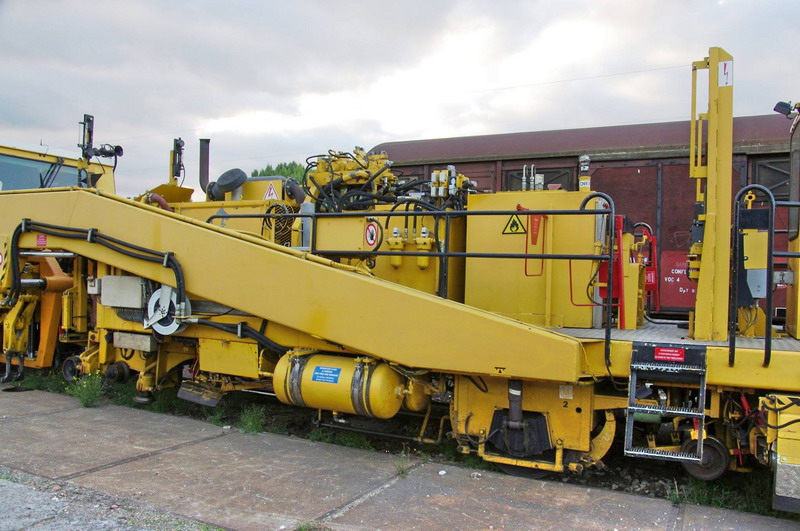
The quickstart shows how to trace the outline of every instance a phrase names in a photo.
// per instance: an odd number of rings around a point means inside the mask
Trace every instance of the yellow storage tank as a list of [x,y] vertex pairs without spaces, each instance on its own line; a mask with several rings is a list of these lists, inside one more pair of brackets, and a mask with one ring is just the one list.
[[274,375],[274,389],[278,399],[287,404],[383,419],[391,418],[399,411],[405,396],[404,378],[385,363],[379,361],[322,354],[283,356],[276,365]]

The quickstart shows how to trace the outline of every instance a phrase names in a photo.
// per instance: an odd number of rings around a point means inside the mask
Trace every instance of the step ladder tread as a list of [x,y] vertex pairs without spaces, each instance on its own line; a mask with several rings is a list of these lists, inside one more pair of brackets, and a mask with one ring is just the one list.
[[688,373],[700,375],[705,374],[706,370],[704,366],[697,365],[651,362],[639,362],[630,364],[630,370],[659,372],[680,373],[684,374]]
[[[707,374],[704,354],[698,363],[685,363],[650,361],[639,361],[630,363],[630,376],[628,388],[629,405],[627,409],[628,414],[626,419],[624,452],[625,456],[648,458],[681,462],[686,463],[702,463],[702,440],[697,446],[697,453],[633,446],[635,413],[651,413],[669,416],[693,418],[699,426],[699,432],[703,432],[705,428],[705,413],[704,409],[706,394],[706,380]],[[669,374],[688,382],[694,380],[699,387],[698,400],[698,409],[687,407],[673,407],[648,404],[636,404],[637,383],[640,377],[640,373],[662,373],[666,379]],[[653,375],[650,379],[658,379],[661,377]]]
[[631,456],[650,457],[668,460],[672,460],[688,462],[700,462],[701,458],[697,455],[692,453],[671,451],[656,449],[645,447],[634,447],[625,449],[625,455]]
[[705,412],[693,408],[675,407],[666,407],[650,405],[632,405],[627,408],[628,411],[647,413],[658,413],[665,415],[684,416],[694,418],[701,418],[705,416]]

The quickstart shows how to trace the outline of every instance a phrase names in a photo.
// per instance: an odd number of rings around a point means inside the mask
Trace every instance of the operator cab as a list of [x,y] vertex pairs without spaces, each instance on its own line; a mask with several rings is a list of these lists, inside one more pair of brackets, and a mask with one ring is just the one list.
[[85,170],[80,170],[79,166],[81,162],[78,158],[64,157],[22,149],[0,146],[0,192],[8,191],[66,187],[96,188],[113,193],[114,189],[113,168],[108,165],[96,163],[89,164]]

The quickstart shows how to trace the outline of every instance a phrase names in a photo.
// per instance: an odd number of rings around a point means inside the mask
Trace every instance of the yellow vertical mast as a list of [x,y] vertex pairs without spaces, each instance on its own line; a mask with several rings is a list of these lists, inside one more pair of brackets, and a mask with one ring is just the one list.
[[[727,336],[730,260],[731,203],[732,199],[733,57],[721,48],[716,47],[709,49],[709,58],[693,63],[692,112],[690,140],[690,177],[697,180],[697,212],[692,234],[693,239],[689,259],[689,277],[698,282],[695,309],[691,316],[692,338],[700,340],[725,340]],[[701,69],[709,69],[708,109],[706,113],[696,113],[697,83],[697,72]],[[707,141],[705,158],[703,152],[703,123],[707,125]]]

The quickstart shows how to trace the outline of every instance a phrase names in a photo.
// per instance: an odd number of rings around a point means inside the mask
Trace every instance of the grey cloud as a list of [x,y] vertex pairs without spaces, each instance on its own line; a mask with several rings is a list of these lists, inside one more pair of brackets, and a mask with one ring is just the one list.
[[[483,72],[486,87],[512,86],[520,81],[497,66],[538,38],[543,49],[557,59],[555,68],[543,72],[533,59],[526,69],[544,82],[671,66],[702,58],[711,44],[726,47],[736,58],[736,114],[768,113],[775,98],[798,98],[789,92],[800,84],[797,70],[788,66],[797,49],[794,26],[785,22],[795,6],[789,1],[668,2],[566,1],[336,1],[195,1],[117,0],[107,1],[5,0],[0,3],[0,59],[4,66],[0,136],[73,148],[79,138],[77,122],[85,112],[95,114],[98,141],[124,144],[127,154],[120,162],[120,188],[130,195],[164,180],[172,136],[187,139],[187,172],[196,176],[196,141],[202,122],[259,110],[297,117],[301,95],[324,95],[372,85],[389,74],[406,72],[434,53],[448,35],[470,36],[478,27],[492,36],[472,63]],[[591,126],[688,117],[688,73],[679,69],[642,74],[648,81],[634,98],[625,91],[637,83],[636,75],[593,79],[513,90],[539,105],[528,105],[515,112],[492,105],[501,92],[478,93],[441,104],[445,134],[484,132],[488,133]],[[340,108],[341,123],[288,135],[219,133],[212,141],[212,166],[221,173],[228,162],[248,170],[284,160],[298,160],[326,148],[349,149],[356,143],[370,147],[385,140],[405,140],[381,121],[382,105],[377,104],[370,119],[351,117],[350,109]],[[586,20],[599,24],[610,37],[603,43],[604,35],[544,33],[564,20]],[[605,44],[612,51],[590,62],[579,53],[560,57],[561,44],[578,42],[587,51]],[[457,90],[471,90],[459,83],[466,72],[448,69],[440,75]],[[432,81],[409,75],[401,82],[420,87]]]

